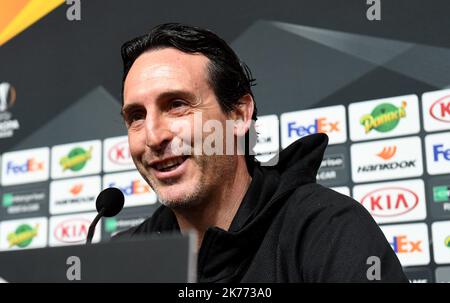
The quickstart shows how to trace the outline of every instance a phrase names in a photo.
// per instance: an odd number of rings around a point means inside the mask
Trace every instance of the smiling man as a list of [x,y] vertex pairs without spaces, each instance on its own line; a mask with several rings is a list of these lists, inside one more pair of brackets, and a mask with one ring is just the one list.
[[[267,282],[394,281],[407,281],[397,258],[379,228],[365,209],[355,201],[315,183],[315,177],[328,141],[327,136],[322,134],[312,135],[299,140],[281,152],[276,166],[261,166],[251,154],[256,108],[251,88],[253,80],[248,69],[224,41],[209,30],[178,24],[163,24],[153,29],[150,33],[125,43],[121,48],[124,65],[122,113],[127,126],[131,154],[137,169],[156,193],[162,205],[152,216],[141,224],[116,236],[118,240],[158,233],[195,231],[198,236],[198,281],[203,282]],[[214,154],[204,148],[213,127],[203,127],[209,123],[220,130],[214,137]],[[380,261],[378,270],[367,263],[374,258]]]

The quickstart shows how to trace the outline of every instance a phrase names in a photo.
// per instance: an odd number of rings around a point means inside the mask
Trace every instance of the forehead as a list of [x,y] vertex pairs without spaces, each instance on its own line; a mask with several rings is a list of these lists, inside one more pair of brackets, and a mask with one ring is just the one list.
[[205,56],[201,54],[191,54],[185,53],[173,48],[165,48],[163,49],[153,50],[145,52],[136,59],[129,71],[124,84],[124,102],[131,101],[136,102],[143,98],[151,97],[165,92],[169,90],[177,90],[190,91],[194,93],[200,93],[201,91],[209,88],[207,70],[209,59]]

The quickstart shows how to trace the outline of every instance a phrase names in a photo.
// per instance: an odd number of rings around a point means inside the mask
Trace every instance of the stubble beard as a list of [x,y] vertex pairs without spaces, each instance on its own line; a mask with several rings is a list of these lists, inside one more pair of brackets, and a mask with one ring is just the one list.
[[175,198],[167,197],[159,190],[160,186],[169,186],[172,184],[176,184],[177,180],[168,181],[163,185],[158,185],[152,178],[143,177],[154,191],[159,202],[165,206],[175,210],[180,209],[180,210],[192,208],[200,206],[207,200],[211,192],[211,184],[213,180],[207,180],[207,175],[205,174],[208,169],[208,165],[215,162],[209,160],[210,156],[192,156],[188,159],[194,162],[194,163],[201,172],[199,180],[195,182],[192,187],[181,196]]

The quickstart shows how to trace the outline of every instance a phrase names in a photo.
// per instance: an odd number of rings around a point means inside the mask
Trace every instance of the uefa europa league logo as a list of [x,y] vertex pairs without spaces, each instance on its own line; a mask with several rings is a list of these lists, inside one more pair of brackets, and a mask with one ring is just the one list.
[[1,83],[0,84],[0,112],[5,112],[8,108],[12,107],[16,100],[16,91],[14,87],[10,84],[5,82]]

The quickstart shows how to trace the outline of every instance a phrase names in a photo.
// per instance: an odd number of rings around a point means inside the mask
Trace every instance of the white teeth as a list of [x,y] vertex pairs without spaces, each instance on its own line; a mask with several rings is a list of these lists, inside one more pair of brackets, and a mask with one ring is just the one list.
[[180,158],[182,157],[178,158],[172,159],[167,160],[162,163],[161,163],[155,165],[156,169],[161,170],[177,165],[181,164],[184,160],[184,158]]

